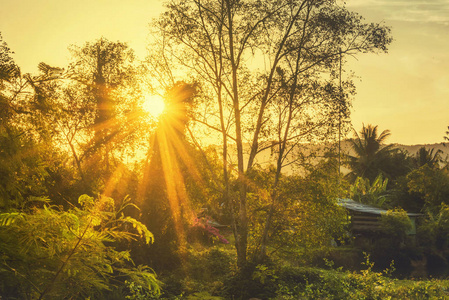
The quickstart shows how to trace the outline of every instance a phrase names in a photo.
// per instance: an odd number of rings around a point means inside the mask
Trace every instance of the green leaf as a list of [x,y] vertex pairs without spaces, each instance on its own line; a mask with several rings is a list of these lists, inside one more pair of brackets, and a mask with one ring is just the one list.
[[15,212],[13,213],[4,213],[0,214],[0,226],[9,226],[14,223],[18,220],[20,220],[24,219],[24,214],[22,213]]
[[91,208],[94,204],[95,203],[94,198],[89,196],[85,194],[82,194],[78,199],[78,203],[84,208]]
[[138,221],[133,218],[129,217],[126,217],[121,221],[132,224],[133,228],[135,228],[140,236],[141,237],[145,238],[146,245],[154,242],[154,235],[149,231],[145,225]]

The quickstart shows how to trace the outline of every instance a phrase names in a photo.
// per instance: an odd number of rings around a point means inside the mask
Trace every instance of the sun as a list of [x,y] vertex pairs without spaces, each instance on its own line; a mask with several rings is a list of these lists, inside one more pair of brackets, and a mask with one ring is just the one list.
[[142,107],[145,111],[149,113],[152,117],[157,118],[164,112],[165,106],[164,99],[160,96],[159,95],[147,94],[144,98],[144,103],[143,101]]

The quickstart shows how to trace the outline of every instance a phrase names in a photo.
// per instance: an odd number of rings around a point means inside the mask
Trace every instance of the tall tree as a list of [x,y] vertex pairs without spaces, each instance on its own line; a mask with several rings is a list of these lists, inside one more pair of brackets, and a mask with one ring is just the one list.
[[[130,110],[129,103],[135,95],[130,95],[125,93],[127,87],[132,86],[138,90],[135,85],[136,77],[136,68],[134,64],[134,53],[126,44],[119,42],[112,42],[100,37],[100,39],[91,43],[87,43],[82,47],[71,47],[73,59],[68,71],[70,77],[81,84],[88,102],[87,104],[91,114],[90,127],[93,131],[94,135],[87,148],[86,155],[91,155],[97,151],[105,151],[104,156],[106,167],[108,167],[112,142],[119,137],[124,138],[120,134],[126,123],[119,120],[121,107],[123,112],[123,108],[128,103],[127,109]],[[119,147],[118,143],[115,147]]]
[[[167,3],[167,11],[156,21],[155,28],[162,54],[150,63],[159,67],[169,78],[177,75],[168,65],[175,65],[175,69],[185,70],[202,85],[204,107],[194,121],[218,132],[221,140],[223,168],[223,199],[233,216],[233,226],[239,266],[244,269],[247,259],[248,235],[248,219],[247,196],[249,181],[246,175],[257,163],[257,155],[267,147],[276,146],[276,173],[269,188],[272,208],[267,214],[259,250],[262,257],[270,234],[273,221],[273,210],[278,199],[277,188],[282,168],[289,163],[288,157],[299,147],[301,141],[312,140],[325,136],[341,108],[348,106],[347,97],[339,97],[346,105],[337,105],[334,95],[328,91],[335,90],[338,69],[341,56],[354,55],[358,53],[386,51],[390,40],[388,28],[377,24],[365,24],[360,16],[350,12],[333,0],[271,1],[248,0],[244,1],[223,0],[219,1],[175,0]],[[237,195],[231,195],[231,177],[235,174]]]
[[42,149],[46,146],[38,144],[32,132],[29,128],[28,117],[32,112],[32,108],[28,106],[24,92],[28,86],[27,81],[21,76],[19,67],[15,63],[12,57],[12,52],[0,35],[0,146],[0,210],[5,210],[23,208],[27,202],[33,202],[28,200],[36,200],[38,196],[45,196],[47,192],[45,182],[49,175],[47,169],[48,165],[45,163]]
[[143,98],[138,79],[138,74],[133,52],[126,44],[119,42],[112,42],[102,38],[93,42],[88,42],[81,47],[71,46],[72,55],[71,62],[66,70],[49,66],[44,63],[39,63],[40,74],[36,76],[27,76],[28,81],[34,90],[36,107],[33,120],[42,135],[47,135],[50,143],[69,152],[78,175],[76,180],[81,180],[84,184],[83,192],[88,193],[92,192],[101,193],[106,189],[107,183],[113,177],[123,175],[114,173],[127,157],[128,159],[138,144],[148,137],[151,124],[138,104]]

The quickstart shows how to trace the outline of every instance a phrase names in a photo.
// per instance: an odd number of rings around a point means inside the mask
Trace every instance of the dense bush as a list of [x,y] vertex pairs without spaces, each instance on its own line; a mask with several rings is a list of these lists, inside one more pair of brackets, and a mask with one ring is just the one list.
[[183,257],[182,261],[177,270],[166,274],[161,274],[161,279],[164,283],[162,293],[162,299],[187,299],[184,297],[191,297],[189,299],[200,299],[201,295],[211,300],[204,295],[214,296],[223,295],[226,283],[232,278],[234,278],[236,269],[235,251],[230,250],[226,247],[217,246],[209,247],[205,247],[200,244],[190,244]]
[[[84,195],[78,198],[81,208],[73,208],[67,211],[62,210],[55,206],[45,205],[41,208],[34,208],[29,211],[2,213],[0,217],[0,294],[6,298],[19,299],[83,299],[87,297],[98,299],[111,298],[113,294],[121,294],[130,292],[129,287],[134,286],[155,295],[159,294],[159,283],[151,269],[144,266],[133,267],[130,251],[117,251],[114,246],[115,241],[130,240],[140,237],[144,238],[146,243],[152,242],[152,235],[144,225],[132,218],[124,216],[122,210],[130,204],[126,199],[117,210],[113,199],[105,197],[97,199]],[[125,285],[126,279],[128,283],[128,289]]]
[[382,231],[388,236],[396,240],[401,242],[405,239],[407,232],[412,229],[412,223],[410,219],[407,214],[407,212],[402,209],[393,209],[381,214],[380,222]]
[[449,205],[442,203],[440,208],[438,212],[434,213],[428,211],[427,215],[419,229],[418,234],[419,234],[419,238],[422,244],[432,245],[438,249],[448,248],[447,247],[449,244]]
[[365,262],[366,269],[359,272],[345,272],[340,269],[334,270],[335,269],[328,270],[306,267],[284,267],[280,272],[276,299],[352,299],[356,300],[365,299],[445,299],[449,296],[448,290],[449,286],[449,281],[445,280],[412,281],[410,280],[395,280],[390,277],[390,273],[395,268],[390,268],[383,272],[377,272],[373,271],[373,263],[368,260]]

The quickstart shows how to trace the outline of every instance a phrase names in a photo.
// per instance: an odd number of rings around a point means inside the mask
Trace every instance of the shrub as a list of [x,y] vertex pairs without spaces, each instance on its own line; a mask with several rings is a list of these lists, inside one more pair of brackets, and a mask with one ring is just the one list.
[[430,245],[434,246],[439,249],[442,249],[448,246],[449,242],[449,205],[442,203],[438,211],[434,213],[428,210],[426,218],[423,223],[420,227],[418,232],[420,240],[423,245]]
[[[132,267],[130,251],[117,251],[114,247],[114,242],[122,240],[131,240],[141,236],[148,243],[152,242],[152,235],[144,225],[132,218],[124,216],[122,212],[124,208],[131,205],[127,198],[117,211],[113,199],[105,197],[95,199],[83,194],[79,199],[80,207],[64,211],[57,207],[47,205],[40,209],[35,208],[28,212],[9,212],[0,215],[0,251],[1,255],[0,268],[0,294],[6,297],[29,298],[37,299],[48,298],[78,298],[83,297],[100,298],[118,288],[127,280],[147,291],[152,290],[155,294],[159,294],[159,283],[151,269],[144,266]],[[131,226],[135,232],[130,232]]]
[[169,299],[175,299],[181,295],[184,297],[199,297],[202,295],[211,295],[214,297],[223,293],[224,283],[229,281],[234,276],[234,272],[236,268],[235,261],[235,250],[229,250],[223,245],[207,248],[198,243],[189,245],[183,259],[183,264],[176,270],[161,279],[164,284],[164,288],[162,297]]
[[397,208],[392,210],[388,210],[386,213],[382,213],[380,223],[381,221],[381,227],[384,232],[389,235],[396,238],[405,238],[406,232],[412,229],[412,223],[406,212],[403,209]]
[[424,281],[394,280],[390,276],[395,267],[391,267],[383,272],[377,272],[373,271],[374,264],[366,256],[365,269],[359,272],[345,272],[340,269],[335,270],[333,269],[327,270],[308,267],[285,267],[279,271],[279,276],[278,287],[275,299],[346,299],[351,300],[370,299],[374,300],[389,299],[398,299],[396,300],[409,299],[417,300],[426,299],[449,299],[448,287],[449,281],[445,280],[433,280]]

